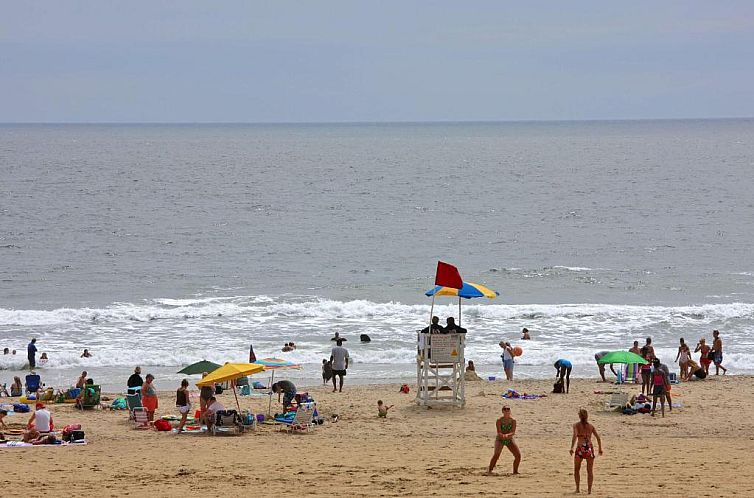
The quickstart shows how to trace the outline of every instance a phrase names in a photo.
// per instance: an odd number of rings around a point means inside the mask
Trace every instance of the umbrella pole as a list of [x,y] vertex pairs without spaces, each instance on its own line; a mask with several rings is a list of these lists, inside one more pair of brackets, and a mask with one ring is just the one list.
[[[271,414],[271,412],[272,392],[270,392],[269,396],[268,409],[267,416],[269,417]],[[271,375],[270,386],[270,390],[273,382],[275,370],[272,370]]]
[[458,322],[458,326],[461,327],[461,298],[460,295],[458,301],[459,313]]
[[237,389],[235,385],[234,384],[233,389],[234,395],[237,406],[238,413],[240,416],[241,409],[240,411],[240,406],[237,394]]
[[428,329],[431,334],[432,328],[431,330],[432,323],[433,311],[435,299],[435,295],[433,293],[432,300],[429,318],[429,327]]

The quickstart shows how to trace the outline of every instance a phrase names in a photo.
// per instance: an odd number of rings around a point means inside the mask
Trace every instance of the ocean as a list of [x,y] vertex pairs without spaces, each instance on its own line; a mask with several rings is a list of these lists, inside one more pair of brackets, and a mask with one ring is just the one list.
[[[0,382],[8,382],[25,366],[25,347],[32,336],[51,359],[39,369],[47,384],[70,385],[84,369],[107,389],[121,389],[135,364],[156,375],[158,389],[174,389],[182,377],[174,372],[201,358],[218,362],[247,360],[250,343],[259,357],[280,357],[301,363],[304,369],[283,374],[300,384],[317,384],[322,359],[328,356],[333,332],[341,332],[353,359],[346,383],[409,381],[415,377],[415,332],[427,324],[436,261],[456,264],[464,278],[499,291],[498,299],[462,302],[462,325],[468,329],[466,356],[484,376],[502,376],[499,340],[508,340],[524,347],[514,373],[521,377],[554,376],[553,362],[560,357],[573,360],[575,376],[597,376],[594,352],[626,348],[650,335],[663,362],[672,364],[680,336],[691,345],[720,329],[730,372],[752,374],[754,312],[754,119],[658,121],[386,124],[233,125],[0,125],[0,348],[18,349],[18,355],[0,355]],[[438,297],[435,312],[441,317],[458,315],[457,301]],[[521,327],[529,327],[534,340],[519,342]],[[292,354],[280,351],[291,340],[299,346]],[[369,334],[371,343],[359,343],[359,334]],[[79,357],[85,347],[94,357]]]

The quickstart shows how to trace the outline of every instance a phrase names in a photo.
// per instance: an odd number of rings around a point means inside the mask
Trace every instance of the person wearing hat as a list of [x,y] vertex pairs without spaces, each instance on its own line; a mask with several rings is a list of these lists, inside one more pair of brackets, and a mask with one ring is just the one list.
[[38,438],[42,435],[46,435],[52,431],[54,426],[51,414],[43,403],[37,403],[35,409],[30,418],[27,425],[28,429],[24,431],[23,438],[23,442],[29,442]]

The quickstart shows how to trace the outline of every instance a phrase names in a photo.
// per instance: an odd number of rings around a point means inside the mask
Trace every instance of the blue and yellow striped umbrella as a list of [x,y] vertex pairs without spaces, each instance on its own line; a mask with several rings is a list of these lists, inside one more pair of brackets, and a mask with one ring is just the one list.
[[425,296],[453,296],[462,297],[468,299],[482,297],[493,299],[500,295],[499,293],[479,284],[464,281],[461,289],[457,289],[441,286],[437,286],[425,292]]

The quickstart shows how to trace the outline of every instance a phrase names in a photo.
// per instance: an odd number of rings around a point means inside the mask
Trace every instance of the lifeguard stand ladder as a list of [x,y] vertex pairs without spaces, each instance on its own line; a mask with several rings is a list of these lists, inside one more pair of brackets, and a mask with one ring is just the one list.
[[465,361],[464,357],[465,339],[465,334],[420,333],[418,334],[417,373],[417,390],[416,401],[418,405],[430,407],[435,406],[452,406],[465,407],[465,388],[464,375]]

